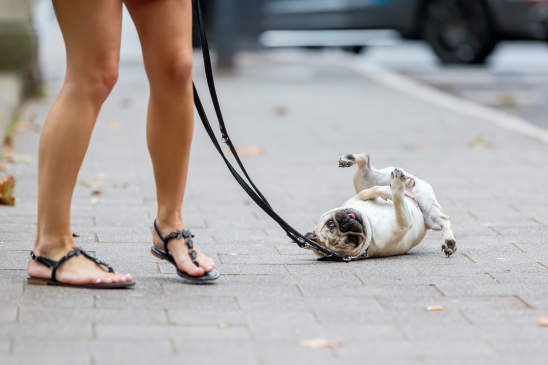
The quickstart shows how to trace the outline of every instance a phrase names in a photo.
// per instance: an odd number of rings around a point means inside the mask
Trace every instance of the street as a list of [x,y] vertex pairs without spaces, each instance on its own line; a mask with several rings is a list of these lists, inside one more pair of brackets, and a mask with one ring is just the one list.
[[[418,364],[544,364],[548,354],[548,198],[546,191],[548,145],[477,115],[433,102],[382,82],[365,67],[371,63],[405,78],[409,77],[485,105],[491,105],[491,94],[511,93],[499,107],[544,128],[548,72],[540,66],[545,61],[539,45],[511,45],[539,55],[536,71],[513,65],[505,44],[489,69],[439,69],[419,43],[402,44],[392,49],[370,49],[362,56],[352,57],[335,52],[287,50],[240,54],[235,72],[215,75],[228,129],[252,177],[281,216],[302,232],[310,230],[320,214],[351,197],[353,169],[338,169],[338,156],[351,152],[369,152],[376,167],[398,165],[429,181],[453,223],[458,250],[450,259],[441,254],[441,233],[429,232],[423,242],[406,255],[347,263],[318,262],[311,251],[299,249],[240,189],[215,151],[197,118],[183,216],[202,250],[215,258],[222,278],[211,286],[186,285],[176,276],[173,267],[150,256],[151,229],[156,207],[152,169],[145,142],[145,123],[148,89],[135,31],[125,15],[119,81],[100,113],[74,195],[71,219],[76,243],[114,266],[117,271],[132,273],[137,283],[134,289],[119,291],[89,290],[27,285],[25,268],[35,235],[38,143],[40,127],[63,81],[64,49],[49,3],[41,1],[36,9],[43,68],[47,82],[45,97],[27,104],[22,115],[23,125],[15,141],[14,151],[25,158],[6,167],[17,178],[15,207],[0,206],[0,364],[177,364],[194,362],[232,364],[346,364],[357,363]],[[195,55],[195,80],[204,99],[207,91],[200,55]],[[93,193],[89,182],[104,181],[100,194]],[[205,103],[213,119],[210,102]]]

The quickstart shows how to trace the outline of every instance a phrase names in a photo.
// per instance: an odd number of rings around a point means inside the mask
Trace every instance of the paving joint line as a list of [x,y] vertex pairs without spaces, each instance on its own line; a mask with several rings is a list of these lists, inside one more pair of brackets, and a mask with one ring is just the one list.
[[522,253],[526,253],[527,252],[515,243],[513,241],[511,244],[516,248]]
[[429,284],[429,286],[435,290],[440,296],[445,297],[446,297],[446,294],[435,284]]
[[465,252],[461,254],[472,263],[476,264],[478,262],[476,261],[471,257],[471,255],[470,257],[468,253]]
[[532,305],[527,302],[520,296],[516,294],[515,295],[511,295],[516,299],[523,305],[528,309],[533,310],[535,309]]
[[474,325],[473,321],[470,319],[462,309],[459,309],[458,312],[460,315],[464,320],[464,321],[470,325]]

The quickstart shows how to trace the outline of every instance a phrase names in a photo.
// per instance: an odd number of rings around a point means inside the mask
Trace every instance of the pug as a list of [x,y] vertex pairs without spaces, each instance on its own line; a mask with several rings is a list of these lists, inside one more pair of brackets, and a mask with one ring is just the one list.
[[[307,233],[306,237],[353,259],[397,255],[406,253],[422,241],[428,229],[442,231],[442,250],[448,258],[456,251],[456,242],[448,215],[443,212],[432,187],[428,182],[413,175],[400,168],[388,167],[381,169],[373,168],[369,154],[346,154],[339,159],[339,166],[345,168],[357,165],[357,170],[354,176],[354,185],[356,194],[340,207],[332,209],[322,215],[312,232]],[[320,252],[315,251],[318,255],[323,256]]]

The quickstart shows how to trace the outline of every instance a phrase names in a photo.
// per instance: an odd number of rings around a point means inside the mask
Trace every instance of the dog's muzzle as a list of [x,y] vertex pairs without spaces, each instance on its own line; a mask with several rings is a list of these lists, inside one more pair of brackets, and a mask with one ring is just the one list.
[[364,230],[363,220],[361,214],[357,211],[353,209],[346,209],[335,212],[334,217],[338,225],[339,229],[341,233],[356,233],[361,234],[365,233]]

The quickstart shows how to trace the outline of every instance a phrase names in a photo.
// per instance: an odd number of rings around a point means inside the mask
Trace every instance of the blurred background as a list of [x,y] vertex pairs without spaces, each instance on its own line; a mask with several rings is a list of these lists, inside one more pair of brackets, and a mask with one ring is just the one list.
[[[548,98],[548,48],[546,42],[548,35],[548,0],[201,0],[209,40],[216,54],[217,65],[225,70],[233,70],[237,65],[238,56],[247,52],[262,52],[289,48],[301,52],[303,57],[313,57],[320,52],[346,52],[367,62],[372,62],[465,98],[519,115],[543,127],[548,127],[544,107]],[[50,0],[0,0],[0,70],[18,72],[26,79],[24,95],[38,94],[41,71],[50,77],[61,77],[64,71],[64,49]],[[127,13],[124,17],[122,52],[122,64],[141,63],[140,48],[135,30]],[[195,35],[195,47],[200,45]]]

